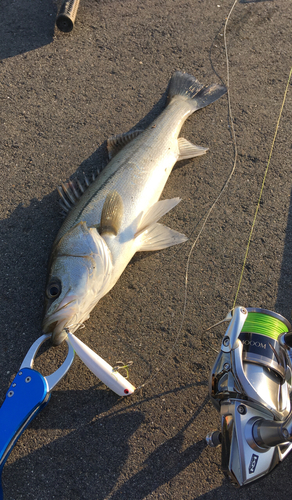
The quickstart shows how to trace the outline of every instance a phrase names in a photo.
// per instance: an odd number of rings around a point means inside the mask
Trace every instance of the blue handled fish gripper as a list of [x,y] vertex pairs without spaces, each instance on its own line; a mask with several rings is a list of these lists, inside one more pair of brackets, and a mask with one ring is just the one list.
[[51,391],[55,386],[68,371],[73,361],[75,352],[71,345],[68,342],[68,354],[63,364],[52,374],[45,377],[39,372],[33,369],[34,359],[40,347],[51,335],[46,334],[37,339],[30,348],[25,357],[17,374],[13,380],[7,392],[4,402],[0,408],[0,500],[3,500],[3,494],[1,484],[1,476],[4,465],[14,445],[22,433],[32,420],[46,405],[50,399]]

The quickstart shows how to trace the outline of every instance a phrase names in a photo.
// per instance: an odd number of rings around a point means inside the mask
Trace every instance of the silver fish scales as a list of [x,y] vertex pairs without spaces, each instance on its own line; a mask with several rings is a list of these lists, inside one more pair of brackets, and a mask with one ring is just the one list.
[[176,71],[169,82],[169,102],[166,108],[147,129],[117,136],[108,141],[109,155],[111,159],[108,165],[85,190],[80,186],[81,194],[78,199],[76,188],[64,185],[59,191],[65,203],[64,207],[68,214],[55,240],[50,261],[49,277],[46,289],[46,304],[42,330],[46,333],[51,332],[53,343],[58,345],[66,336],[65,327],[73,332],[88,318],[91,311],[96,304],[114,285],[135,253],[139,251],[158,250],[187,241],[185,236],[159,223],[160,218],[179,203],[179,198],[159,201],[162,191],[174,165],[178,161],[205,154],[208,148],[193,145],[188,140],[178,137],[183,123],[193,112],[206,106],[219,98],[226,92],[226,88],[215,84],[203,86],[193,76]]

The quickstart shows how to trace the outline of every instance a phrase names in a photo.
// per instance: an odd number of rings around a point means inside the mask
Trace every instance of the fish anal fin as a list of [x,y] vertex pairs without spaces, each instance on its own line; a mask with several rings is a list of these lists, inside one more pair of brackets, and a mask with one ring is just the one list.
[[141,251],[154,251],[159,250],[182,243],[188,240],[186,236],[159,223],[155,223],[147,229],[144,233],[141,238],[141,244],[138,250]]
[[207,152],[208,148],[206,148],[192,144],[191,142],[184,138],[179,138],[178,141],[179,150],[179,154],[178,161],[179,161],[191,158],[205,154]]
[[107,140],[107,147],[109,159],[111,159],[126,145],[139,135],[144,130],[134,130],[136,131],[129,132],[122,134],[116,135],[112,137]]
[[116,236],[118,233],[120,228],[124,210],[123,202],[121,197],[117,191],[113,191],[108,194],[105,200],[102,211],[101,215],[100,226],[99,231],[101,236],[106,234],[112,236]]
[[172,199],[161,200],[152,205],[145,214],[143,214],[136,232],[134,237],[137,237],[141,234],[152,225],[155,223],[164,215],[177,205],[181,200],[180,198],[174,198]]

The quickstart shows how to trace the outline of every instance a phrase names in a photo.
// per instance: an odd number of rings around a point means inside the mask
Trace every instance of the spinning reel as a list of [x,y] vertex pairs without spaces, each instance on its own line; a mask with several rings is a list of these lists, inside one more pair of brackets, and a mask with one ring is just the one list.
[[283,317],[273,312],[264,309],[236,307],[233,314],[229,313],[225,321],[231,321],[222,341],[221,349],[211,372],[209,387],[210,396],[213,404],[221,415],[221,430],[208,434],[206,441],[211,446],[222,446],[222,469],[235,485],[240,486],[247,484],[267,474],[281,461],[285,458],[292,448],[292,415],[290,399],[292,388],[292,348],[292,335],[290,323]]

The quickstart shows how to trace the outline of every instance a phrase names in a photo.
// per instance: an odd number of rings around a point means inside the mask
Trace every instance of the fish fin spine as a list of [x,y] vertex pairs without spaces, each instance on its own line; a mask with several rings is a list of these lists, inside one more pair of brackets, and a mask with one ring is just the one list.
[[77,177],[75,179],[64,182],[56,188],[60,197],[60,202],[62,209],[68,212],[74,207],[76,203],[81,197],[88,187],[94,182],[101,171],[105,168],[105,164],[101,164],[96,170],[97,171],[92,173],[90,179],[83,171],[83,178],[81,182]]
[[136,130],[129,132],[125,133],[116,135],[111,137],[107,140],[107,144],[108,156],[110,160],[120,151],[122,150],[125,145],[126,145],[143,132],[143,130],[138,129],[140,130]]

